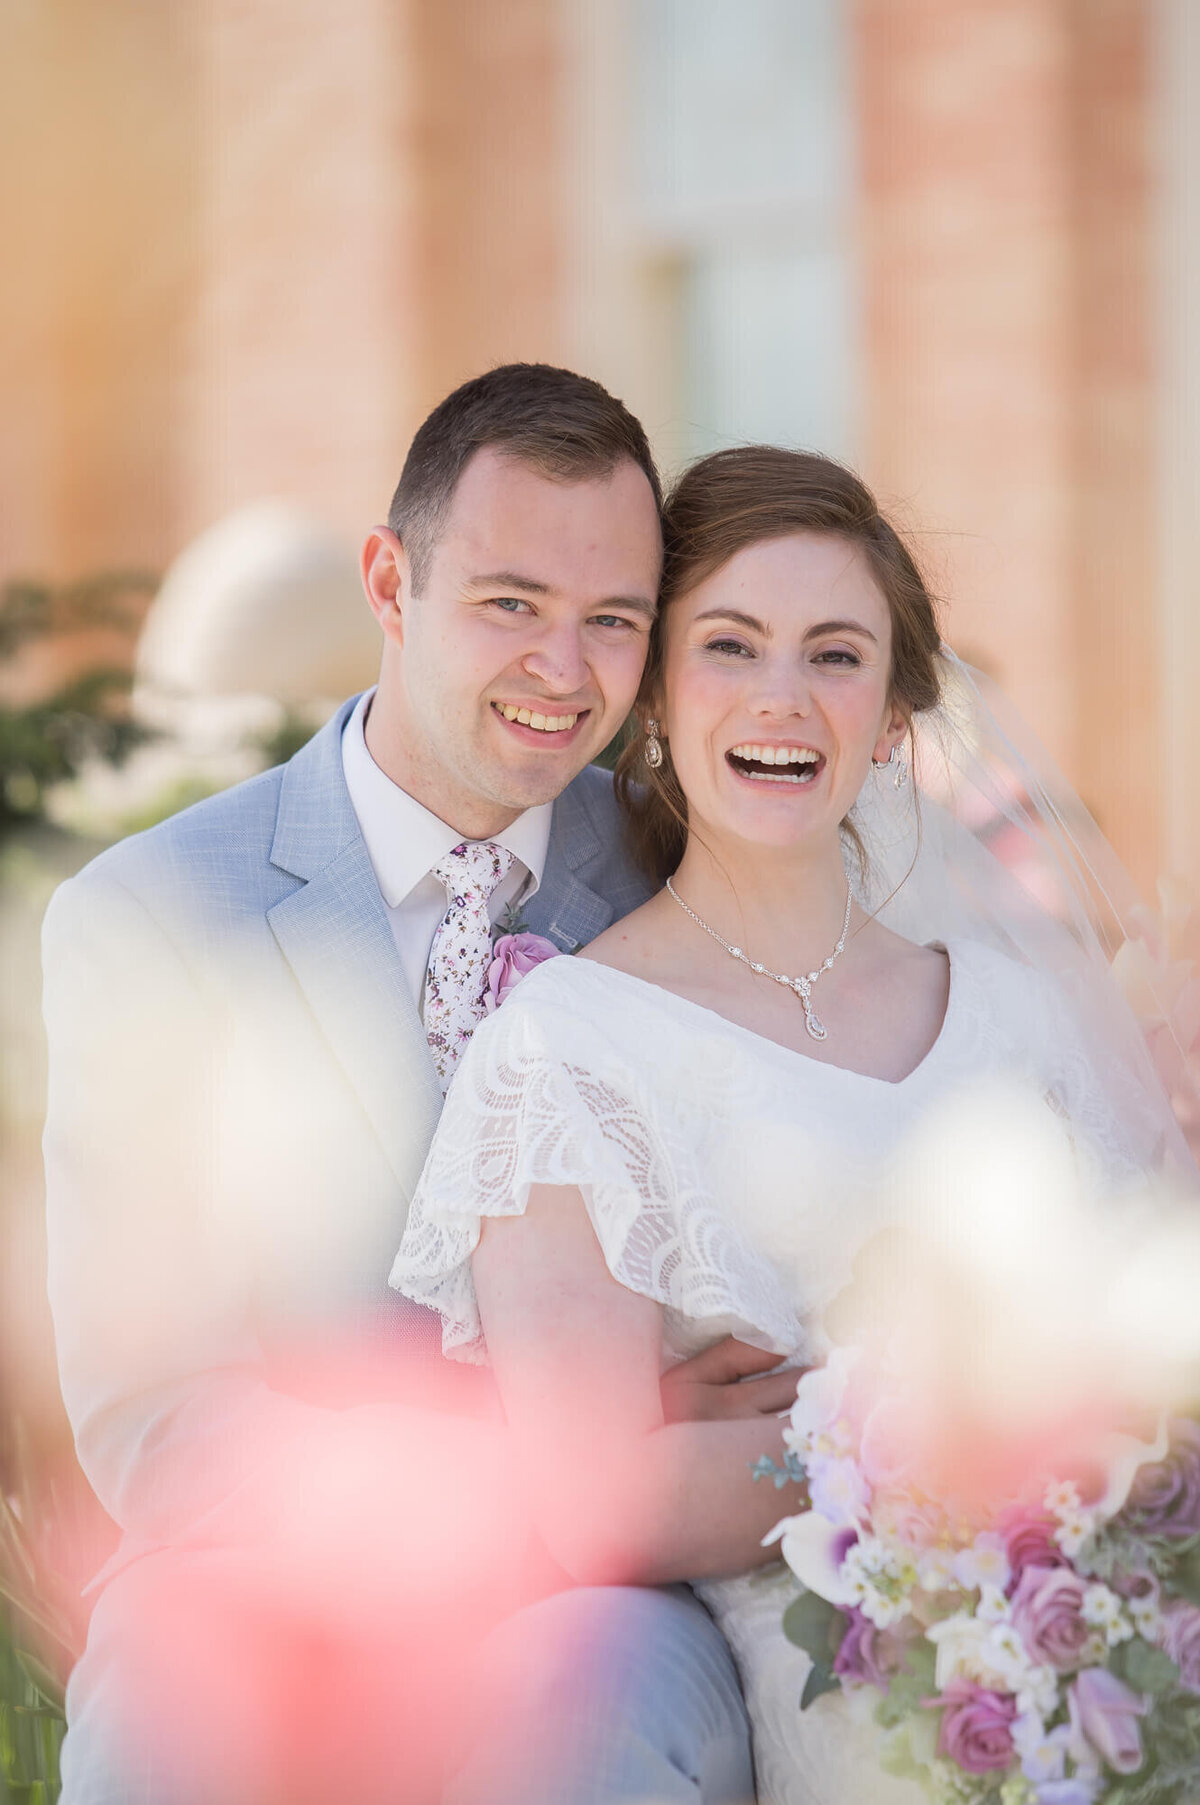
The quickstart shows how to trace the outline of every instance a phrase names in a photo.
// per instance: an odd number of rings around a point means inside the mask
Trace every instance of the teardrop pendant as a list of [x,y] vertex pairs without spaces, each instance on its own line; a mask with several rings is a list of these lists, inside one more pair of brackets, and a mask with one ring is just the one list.
[[[759,962],[752,961],[742,948],[731,944],[679,896],[671,879],[667,878],[665,888],[678,906],[734,959],[744,964],[756,975],[762,975],[792,990],[804,1008],[806,1030],[811,1038],[819,1042],[828,1039],[828,1030],[811,1008],[811,988],[833,965],[845,950],[851,915],[853,894],[848,883],[841,934],[831,953],[820,966],[801,977],[774,971]],[[648,731],[654,728],[655,723],[647,722]]]

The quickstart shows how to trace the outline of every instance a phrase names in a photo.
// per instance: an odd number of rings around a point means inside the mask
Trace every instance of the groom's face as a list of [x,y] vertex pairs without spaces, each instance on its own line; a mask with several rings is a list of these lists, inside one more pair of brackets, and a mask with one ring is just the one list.
[[495,832],[530,805],[551,801],[614,736],[632,707],[647,652],[660,572],[661,540],[657,510],[647,477],[632,461],[623,461],[607,476],[557,482],[491,447],[473,456],[460,479],[417,593],[404,547],[392,541],[398,576],[394,621],[381,618],[389,643],[384,661],[398,781],[467,834]]

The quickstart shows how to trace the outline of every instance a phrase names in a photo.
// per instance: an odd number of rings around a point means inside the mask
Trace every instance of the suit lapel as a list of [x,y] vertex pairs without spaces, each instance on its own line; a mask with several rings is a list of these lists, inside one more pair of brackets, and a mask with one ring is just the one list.
[[597,936],[614,918],[613,904],[590,888],[578,873],[605,850],[578,793],[570,786],[555,803],[546,861],[541,884],[522,912],[530,930],[543,935],[565,952],[573,952]]
[[288,765],[282,784],[271,862],[306,881],[267,912],[268,923],[334,1053],[356,1091],[406,1196],[414,1186],[441,1108],[441,1096],[419,1015],[401,968],[386,911],[347,792],[341,766],[340,737],[353,700]]
[[[406,1196],[412,1192],[443,1102],[419,1015],[401,967],[387,914],[344,781],[340,734],[358,698],[352,698],[285,768],[270,861],[302,882],[267,913],[271,930],[331,1048],[357,1093]],[[572,786],[556,801],[542,882],[523,913],[528,926],[568,953],[589,942],[613,920],[614,906],[589,886],[581,873],[605,851],[580,793]]]

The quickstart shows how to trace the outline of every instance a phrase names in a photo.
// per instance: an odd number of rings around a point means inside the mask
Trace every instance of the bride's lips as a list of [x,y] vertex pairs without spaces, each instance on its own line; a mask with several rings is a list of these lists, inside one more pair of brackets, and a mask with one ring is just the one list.
[[816,749],[796,742],[743,741],[726,751],[726,764],[741,782],[777,793],[801,791],[812,788],[817,782],[826,763],[825,756]]
[[524,744],[540,749],[559,749],[570,746],[579,737],[591,713],[591,709],[569,710],[547,704],[515,701],[491,701],[491,710],[502,727]]

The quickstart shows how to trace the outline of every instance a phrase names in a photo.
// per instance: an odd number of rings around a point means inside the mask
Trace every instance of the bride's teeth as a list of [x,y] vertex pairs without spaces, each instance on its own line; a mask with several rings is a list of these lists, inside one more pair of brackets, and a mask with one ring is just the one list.
[[529,718],[529,725],[534,728],[544,730],[546,726],[546,717],[539,713],[532,713]]
[[518,708],[514,705],[507,704],[502,706],[500,711],[507,720],[512,721],[518,719]]
[[820,756],[814,749],[799,747],[778,747],[755,745],[744,743],[732,747],[730,755],[745,761],[767,766],[816,765]]
[[519,709],[516,717],[519,723],[529,725],[531,718],[531,714],[530,710],[526,708]]

